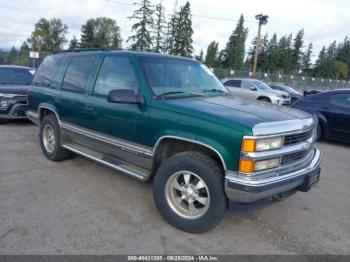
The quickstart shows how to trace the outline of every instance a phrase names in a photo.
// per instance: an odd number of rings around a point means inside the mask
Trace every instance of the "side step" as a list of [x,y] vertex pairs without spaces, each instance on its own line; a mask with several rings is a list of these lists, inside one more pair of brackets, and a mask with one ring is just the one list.
[[143,181],[147,181],[150,175],[150,171],[125,162],[119,159],[98,152],[84,147],[77,144],[63,144],[62,147],[79,155],[86,157],[104,165],[138,179]]

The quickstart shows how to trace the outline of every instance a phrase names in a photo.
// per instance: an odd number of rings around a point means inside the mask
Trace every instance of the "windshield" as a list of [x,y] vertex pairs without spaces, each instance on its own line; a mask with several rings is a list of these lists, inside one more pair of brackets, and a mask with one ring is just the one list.
[[271,90],[271,89],[268,85],[263,82],[255,80],[254,82],[253,80],[253,82],[258,89],[263,90]]
[[33,74],[30,69],[14,68],[0,68],[0,84],[13,84],[17,85],[21,84],[26,85],[31,83],[33,78]]
[[179,95],[205,95],[230,94],[227,90],[211,71],[204,65],[198,62],[181,59],[162,57],[141,57],[140,59],[147,79],[150,86],[156,96],[162,96],[174,94]]

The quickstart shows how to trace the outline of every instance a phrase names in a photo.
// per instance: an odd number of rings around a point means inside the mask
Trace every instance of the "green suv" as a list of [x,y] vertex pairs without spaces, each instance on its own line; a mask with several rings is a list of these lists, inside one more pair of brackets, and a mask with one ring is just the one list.
[[161,215],[172,225],[187,232],[199,233],[207,231],[219,223],[228,207],[256,202],[263,199],[280,198],[298,190],[306,192],[319,180],[321,153],[314,146],[316,121],[311,115],[294,109],[276,106],[257,101],[248,101],[232,96],[208,68],[197,61],[185,58],[143,52],[94,50],[86,51],[63,52],[46,57],[36,73],[30,88],[28,117],[40,127],[40,144],[44,155],[53,162],[70,158],[73,153],[81,155],[143,181],[152,181],[155,203]]

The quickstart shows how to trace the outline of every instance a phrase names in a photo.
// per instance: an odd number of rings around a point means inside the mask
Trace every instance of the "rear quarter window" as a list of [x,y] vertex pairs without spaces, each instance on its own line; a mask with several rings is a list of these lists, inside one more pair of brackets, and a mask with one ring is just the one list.
[[225,82],[224,85],[226,86],[240,88],[241,86],[241,80],[229,80]]
[[58,85],[55,85],[55,81],[54,81],[57,74],[60,66],[64,63],[65,59],[65,56],[61,55],[51,55],[46,57],[40,66],[35,74],[33,81],[33,85],[39,86],[43,87],[58,88]]

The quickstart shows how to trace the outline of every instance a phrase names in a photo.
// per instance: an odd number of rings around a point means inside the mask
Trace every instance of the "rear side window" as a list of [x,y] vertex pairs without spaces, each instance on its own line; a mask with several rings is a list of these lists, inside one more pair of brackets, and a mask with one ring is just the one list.
[[344,108],[350,109],[350,94],[333,94],[335,95],[331,95],[329,100],[330,104],[336,106]]
[[75,56],[77,57],[73,57],[69,65],[63,82],[62,89],[66,90],[80,93],[84,93],[89,76],[95,60],[95,56]]
[[104,60],[99,72],[95,85],[94,91],[94,95],[107,96],[111,90],[124,89],[128,89],[132,90],[137,93],[139,85],[138,81],[135,74],[134,70],[129,58],[125,57],[107,56]]
[[60,65],[64,62],[65,56],[59,55],[51,55],[46,57],[40,66],[35,75],[33,80],[33,84],[39,86],[46,87],[57,88],[57,86],[54,86],[54,80],[57,73]]
[[230,80],[226,82],[225,82],[224,86],[225,84],[225,86],[234,87],[240,88],[241,86],[241,80]]

